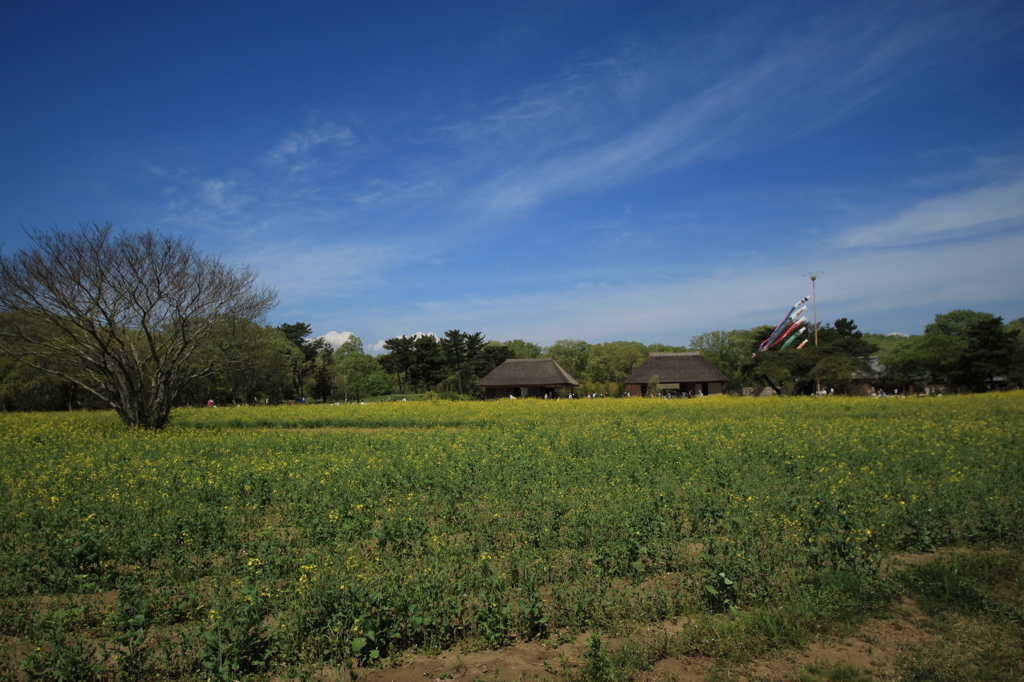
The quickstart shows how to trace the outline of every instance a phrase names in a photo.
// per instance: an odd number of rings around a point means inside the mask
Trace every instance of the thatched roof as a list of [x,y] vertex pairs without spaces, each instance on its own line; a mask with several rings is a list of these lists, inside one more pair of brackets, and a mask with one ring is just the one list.
[[536,386],[579,385],[579,382],[561,368],[553,359],[508,359],[477,382],[477,386],[488,387],[511,386],[521,387]]
[[645,361],[625,380],[625,384],[647,384],[654,376],[658,378],[659,383],[683,383],[728,382],[728,377],[697,351],[677,353],[651,353]]

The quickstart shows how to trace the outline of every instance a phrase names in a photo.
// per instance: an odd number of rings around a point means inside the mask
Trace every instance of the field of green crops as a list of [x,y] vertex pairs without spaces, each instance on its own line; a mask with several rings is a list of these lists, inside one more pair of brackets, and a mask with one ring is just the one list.
[[812,624],[888,603],[894,588],[879,566],[896,552],[950,545],[996,546],[1020,542],[1024,525],[1024,393],[888,400],[835,398],[442,402],[182,410],[165,432],[126,432],[112,413],[1,414],[0,424],[0,634],[8,655],[0,674],[12,679],[113,677],[125,679],[238,679],[247,675],[297,676],[327,666],[372,665],[413,649],[434,651],[459,644],[484,647],[684,617],[694,623],[691,650],[713,656],[728,651],[727,637],[706,636],[739,628],[767,647],[782,646]]

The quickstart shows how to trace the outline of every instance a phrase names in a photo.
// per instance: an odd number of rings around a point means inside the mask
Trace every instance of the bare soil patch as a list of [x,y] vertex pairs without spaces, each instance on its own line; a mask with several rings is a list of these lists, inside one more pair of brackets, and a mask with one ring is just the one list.
[[855,631],[847,634],[833,633],[818,636],[801,650],[777,653],[737,667],[737,682],[753,682],[757,680],[796,680],[808,666],[815,663],[827,667],[841,664],[855,668],[879,680],[898,678],[898,664],[906,649],[934,640],[936,636],[927,629],[928,619],[914,601],[904,597],[889,616],[868,620]]
[[[822,633],[801,650],[782,651],[746,662],[734,664],[707,657],[676,657],[663,659],[637,677],[639,681],[674,680],[681,682],[699,682],[717,674],[720,679],[741,682],[796,680],[810,664],[829,666],[840,664],[854,667],[878,680],[896,679],[898,664],[906,648],[932,641],[936,637],[926,628],[927,618],[913,600],[904,597],[888,616],[868,620],[854,631]],[[449,651],[436,656],[408,656],[390,668],[358,670],[359,679],[368,682],[415,682],[436,681],[471,682],[475,680],[558,680],[564,671],[577,669],[582,665],[589,635],[582,634],[570,643],[556,647],[550,642],[517,643],[495,651]],[[638,629],[631,639],[673,635],[683,626],[670,623]],[[613,638],[606,642],[612,651],[625,640]]]

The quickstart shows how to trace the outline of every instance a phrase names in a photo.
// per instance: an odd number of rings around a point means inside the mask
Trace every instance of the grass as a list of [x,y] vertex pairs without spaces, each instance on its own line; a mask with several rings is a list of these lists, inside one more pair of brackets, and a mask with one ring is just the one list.
[[917,646],[908,651],[903,668],[909,680],[1024,680],[1024,614],[1021,609],[1024,592],[1024,553],[1017,549],[1007,551],[954,554],[905,571],[898,577],[929,616],[938,638],[936,642]]

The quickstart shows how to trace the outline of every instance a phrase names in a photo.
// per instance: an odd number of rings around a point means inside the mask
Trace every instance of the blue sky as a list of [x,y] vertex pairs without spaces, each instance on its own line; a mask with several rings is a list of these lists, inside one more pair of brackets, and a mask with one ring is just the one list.
[[920,334],[935,314],[966,307],[1013,319],[1024,316],[1024,3],[1010,2],[305,2],[0,2],[0,238],[8,253],[26,244],[23,227],[73,227],[91,221],[189,236],[202,251],[256,267],[282,299],[268,322],[308,322],[317,334],[352,332],[370,348],[386,337],[459,328],[497,340],[521,338],[546,346],[562,338],[686,345],[695,333],[774,323],[796,299],[812,291],[806,273],[817,270],[818,321],[853,318],[865,332]]

